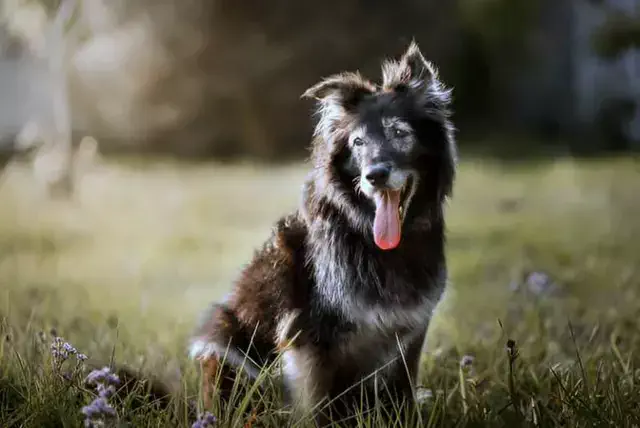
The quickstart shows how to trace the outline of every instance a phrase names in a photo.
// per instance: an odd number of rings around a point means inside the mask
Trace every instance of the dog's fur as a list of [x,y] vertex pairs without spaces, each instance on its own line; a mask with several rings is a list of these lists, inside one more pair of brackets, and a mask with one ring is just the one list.
[[[319,116],[312,145],[312,171],[305,182],[300,210],[278,221],[270,238],[241,273],[225,302],[210,306],[191,341],[190,354],[203,365],[205,404],[209,403],[213,392],[211,384],[224,359],[226,373],[241,370],[254,379],[263,367],[281,355],[284,388],[290,403],[303,411],[319,410],[321,400],[328,400],[333,418],[352,415],[352,404],[362,402],[362,391],[376,397],[387,396],[412,402],[423,343],[432,312],[443,291],[447,276],[444,248],[443,204],[452,191],[456,160],[453,127],[449,118],[450,93],[440,82],[434,66],[425,60],[414,42],[398,61],[388,60],[383,65],[383,82],[380,87],[353,72],[330,76],[308,90],[303,96],[317,99]],[[400,177],[411,195],[404,197],[401,244],[387,252],[375,245],[372,232],[374,213],[372,194],[375,190],[363,177],[370,168],[383,162],[391,167],[390,183]]]

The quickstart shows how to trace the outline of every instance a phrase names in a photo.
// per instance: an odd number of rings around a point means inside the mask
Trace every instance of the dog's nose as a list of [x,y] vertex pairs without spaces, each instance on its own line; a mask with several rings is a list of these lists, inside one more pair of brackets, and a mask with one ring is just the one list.
[[365,176],[366,180],[374,186],[380,186],[384,185],[388,181],[390,174],[390,167],[386,165],[378,165],[369,169]]

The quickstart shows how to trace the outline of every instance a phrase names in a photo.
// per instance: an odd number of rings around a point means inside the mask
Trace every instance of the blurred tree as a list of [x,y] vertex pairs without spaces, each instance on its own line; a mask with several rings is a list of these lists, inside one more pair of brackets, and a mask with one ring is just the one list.
[[458,86],[456,108],[463,116],[476,118],[476,122],[487,123],[487,119],[500,119],[510,101],[512,89],[510,85],[527,65],[530,58],[531,37],[538,24],[540,15],[540,2],[536,0],[459,0],[458,12],[463,40],[462,48],[459,53],[458,74],[455,79]]
[[[233,156],[250,154],[256,157],[276,159],[305,155],[311,128],[309,121],[310,105],[298,99],[301,93],[324,75],[355,68],[374,78],[380,75],[379,64],[384,57],[399,55],[413,37],[426,55],[438,65],[445,81],[455,88],[454,99],[457,122],[466,130],[469,121],[496,128],[496,121],[508,122],[508,116],[517,100],[513,84],[529,64],[532,38],[540,21],[540,0],[397,0],[393,2],[378,0],[325,0],[321,2],[234,0],[82,0],[89,13],[82,15],[88,36],[73,48],[70,88],[75,112],[82,114],[83,124],[103,142],[109,140],[119,149],[132,146],[195,156]],[[51,16],[61,0],[4,0],[14,2],[39,2]]]
[[[618,95],[604,102],[600,109],[598,119],[598,130],[601,138],[607,142],[607,149],[627,149],[633,146],[640,147],[637,134],[630,130],[629,125],[635,121],[640,113],[640,104],[638,97],[640,90],[637,86],[640,81],[636,77],[635,92],[633,85],[628,93]],[[640,14],[635,14],[626,13],[620,10],[609,10],[604,23],[593,33],[591,41],[595,52],[601,57],[611,62],[615,61],[623,55],[633,49],[640,49]]]
[[78,20],[81,0],[46,1],[40,0],[5,0],[0,6],[0,18],[3,24],[8,21],[9,30],[26,40],[31,54],[41,60],[39,64],[32,58],[13,59],[15,68],[28,75],[35,69],[39,69],[38,79],[47,82],[31,82],[31,86],[38,87],[41,83],[40,90],[28,90],[9,102],[14,102],[18,110],[25,109],[35,101],[46,106],[38,111],[28,110],[22,114],[30,116],[23,119],[25,123],[15,123],[19,128],[35,122],[40,129],[48,129],[47,135],[39,135],[39,141],[35,164],[43,165],[43,159],[53,167],[46,180],[46,184],[50,192],[59,195],[69,196],[73,193],[74,181],[73,173],[74,155],[72,145],[72,112],[69,96],[69,50],[73,51],[75,33],[71,31]]
[[640,49],[640,15],[634,16],[620,12],[611,12],[605,22],[593,35],[593,42],[596,52],[603,57],[611,60],[629,49]]
[[[82,114],[82,125],[96,132],[102,143],[108,138],[120,147],[133,146],[182,154],[227,156],[249,154],[263,158],[281,158],[304,155],[310,134],[309,112],[299,97],[304,90],[323,76],[346,69],[359,68],[375,77],[380,74],[379,63],[383,56],[400,54],[412,37],[416,38],[427,55],[439,64],[444,64],[455,43],[453,11],[455,2],[401,0],[391,3],[378,0],[303,2],[288,0],[259,1],[211,0],[83,0],[83,26],[90,35],[69,49],[71,70],[70,88],[75,113]],[[41,5],[50,21],[61,0],[3,0],[17,7],[29,3]],[[41,37],[30,23],[24,35],[37,41]]]

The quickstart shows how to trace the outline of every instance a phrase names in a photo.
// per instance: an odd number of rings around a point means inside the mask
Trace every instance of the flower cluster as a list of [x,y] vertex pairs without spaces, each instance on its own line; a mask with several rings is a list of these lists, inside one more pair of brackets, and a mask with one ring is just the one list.
[[99,396],[88,405],[82,408],[82,412],[85,416],[85,427],[99,427],[104,425],[104,420],[107,418],[112,418],[117,416],[116,412],[106,399]]
[[71,357],[74,356],[78,362],[83,362],[87,360],[87,356],[77,351],[77,349],[67,342],[61,337],[54,337],[54,338],[51,344],[51,353],[53,360],[54,366],[59,367],[66,361]]
[[90,404],[82,408],[82,412],[85,416],[85,427],[97,427],[104,426],[106,418],[114,418],[118,415],[115,410],[108,401],[116,391],[116,386],[120,384],[120,380],[116,374],[112,373],[109,367],[104,367],[100,369],[93,370],[87,377],[85,381],[88,385],[93,385],[97,391],[98,395]]
[[[67,382],[71,383],[82,373],[83,363],[89,358],[84,354],[79,352],[76,348],[59,336],[54,336],[50,348],[52,366],[54,373],[58,375]],[[68,361],[75,361],[75,366],[71,366],[70,370],[63,371],[63,365]],[[40,339],[44,338],[43,334]]]
[[86,381],[87,384],[99,386],[102,385],[115,386],[119,385],[120,381],[118,376],[116,374],[112,373],[110,367],[103,367],[102,369],[98,369],[94,370],[87,376]]
[[214,415],[209,412],[204,412],[206,413],[202,414],[198,420],[196,420],[192,426],[192,428],[206,428],[213,427],[216,423],[217,419]]

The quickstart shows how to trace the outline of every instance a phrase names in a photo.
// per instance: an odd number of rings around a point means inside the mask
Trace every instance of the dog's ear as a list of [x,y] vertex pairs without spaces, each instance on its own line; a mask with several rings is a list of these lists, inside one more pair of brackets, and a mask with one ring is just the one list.
[[361,101],[364,96],[371,94],[376,90],[375,85],[363,78],[357,73],[341,73],[326,78],[308,89],[302,94],[302,98],[311,98],[315,99],[321,103],[335,103],[347,110],[353,108]]
[[334,75],[324,79],[304,92],[302,98],[312,98],[317,100],[319,120],[315,129],[315,135],[320,135],[332,146],[336,142],[342,139],[344,122],[364,97],[377,91],[375,85],[361,77],[358,73],[347,72]]
[[428,87],[429,83],[437,79],[437,71],[433,64],[425,59],[420,50],[416,42],[412,41],[406,51],[398,61],[389,60],[384,63],[382,68],[383,74],[383,87],[387,90],[401,90],[405,88],[422,89]]

